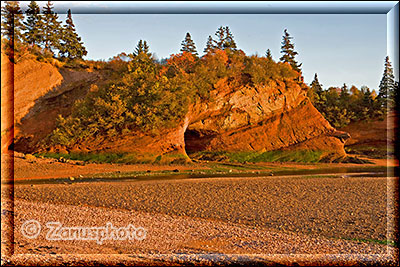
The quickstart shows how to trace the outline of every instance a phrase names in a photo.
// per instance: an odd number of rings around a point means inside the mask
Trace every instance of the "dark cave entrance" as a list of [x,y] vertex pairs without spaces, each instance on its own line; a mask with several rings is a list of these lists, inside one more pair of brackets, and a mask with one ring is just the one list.
[[185,149],[187,154],[188,155],[205,150],[210,140],[215,133],[215,132],[211,131],[201,130],[187,129],[184,134]]
[[189,155],[195,153],[201,150],[201,149],[199,146],[200,132],[199,132],[195,130],[186,130],[184,134],[185,149],[188,156]]

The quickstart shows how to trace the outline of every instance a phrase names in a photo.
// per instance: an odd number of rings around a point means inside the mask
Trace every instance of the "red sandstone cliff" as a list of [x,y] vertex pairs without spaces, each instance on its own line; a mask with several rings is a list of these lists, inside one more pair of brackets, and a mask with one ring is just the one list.
[[[103,151],[149,153],[159,155],[171,152],[185,153],[185,151],[262,151],[295,149],[319,150],[337,157],[345,155],[344,148],[344,141],[347,137],[346,133],[337,132],[312,105],[306,96],[306,92],[298,83],[290,82],[276,81],[262,87],[252,87],[230,88],[223,78],[215,86],[215,90],[211,91],[212,101],[193,103],[186,117],[177,128],[161,130],[161,134],[154,135],[137,131],[125,134],[113,139],[88,139],[72,149],[82,151]],[[16,126],[15,137],[15,150],[25,152],[32,152],[37,149],[36,144],[53,130],[58,114],[68,115],[75,100],[84,97],[92,84],[101,83],[105,78],[99,73],[80,70],[59,69],[48,63],[42,63],[31,59],[14,65],[14,121]],[[9,71],[11,64],[2,58],[2,111],[8,114],[12,109],[6,104],[13,100],[5,92],[10,91],[12,77]],[[6,136],[7,130],[12,128],[9,116],[2,115],[2,150],[10,145],[12,136]]]

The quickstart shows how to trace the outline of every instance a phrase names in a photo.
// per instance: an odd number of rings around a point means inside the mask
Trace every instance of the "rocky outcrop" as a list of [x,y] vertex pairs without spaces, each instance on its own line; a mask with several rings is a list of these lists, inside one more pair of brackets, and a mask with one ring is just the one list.
[[2,152],[11,145],[14,133],[18,136],[20,128],[16,126],[14,130],[14,125],[20,125],[21,121],[37,103],[38,100],[49,92],[54,88],[61,84],[63,77],[55,67],[49,63],[42,63],[32,59],[27,59],[17,64],[12,64],[8,57],[2,54],[2,70],[1,68],[2,76],[1,84],[2,96],[2,112],[6,112],[2,116]]
[[267,86],[255,88],[254,87],[230,88],[227,81],[220,81],[211,93],[211,100],[192,104],[184,121],[177,128],[161,130],[161,134],[152,135],[140,132],[134,132],[120,136],[114,140],[87,140],[77,150],[150,153],[155,156],[173,152],[190,153],[201,151],[254,151],[258,152],[276,150],[311,150],[322,151],[324,156],[329,154],[334,157],[345,156],[344,143],[348,137],[347,133],[336,131],[313,106],[307,97],[306,92],[297,82],[272,82]]
[[23,152],[34,152],[37,148],[36,144],[50,133],[55,127],[57,118],[59,114],[66,116],[70,114],[73,103],[78,99],[84,97],[94,82],[99,82],[102,80],[99,74],[82,70],[78,71],[65,68],[60,69],[49,63],[39,62],[34,59],[26,59],[16,64],[12,64],[6,55],[2,54],[2,78],[1,82],[2,98],[2,152],[6,152],[8,149],[13,147],[13,140],[16,140],[14,149]]
[[[58,69],[52,66],[61,78],[61,82],[57,84],[50,84],[48,91],[42,89],[42,93],[39,97],[35,99],[35,104],[29,110],[29,112],[25,112],[23,118],[15,117],[16,133],[16,138],[15,149],[18,151],[33,153],[37,149],[36,144],[52,132],[56,125],[56,122],[59,115],[66,117],[71,113],[72,107],[76,100],[83,98],[90,89],[93,84],[99,83],[103,80],[99,74],[92,72],[71,70],[62,68]],[[20,88],[16,86],[16,91]],[[20,95],[23,99],[23,94]]]
[[186,149],[191,152],[198,151],[266,151],[288,149],[307,149],[323,151],[327,153],[333,153],[341,156],[345,155],[343,144],[347,138],[336,131],[313,106],[306,96],[306,92],[299,83],[278,81],[263,87],[244,87],[237,90],[230,91],[226,83],[216,87],[215,102],[201,104],[194,106],[190,115],[186,135]]
[[299,106],[288,111],[261,120],[253,124],[248,125],[218,133],[209,131],[204,132],[197,124],[189,127],[189,134],[200,136],[196,138],[187,137],[187,142],[188,150],[194,151],[198,150],[217,151],[263,151],[278,150],[290,148],[329,151],[344,155],[343,146],[344,140],[337,133],[312,105],[306,97]]
[[[209,151],[263,151],[297,149],[317,150],[339,157],[345,155],[344,142],[348,138],[346,134],[336,131],[313,106],[306,95],[306,87],[301,82],[277,80],[261,87],[244,86],[237,88],[231,88],[227,80],[221,79],[210,93],[210,100],[192,103],[188,113],[178,127],[170,129],[159,129],[159,133],[145,133],[138,131],[121,134],[118,138],[88,139],[71,149],[78,151],[102,151],[127,152],[157,156],[174,152],[186,155],[186,152]],[[58,69],[50,64],[30,61],[25,63],[15,65],[15,95],[16,99],[15,110],[15,121],[18,128],[15,150],[25,152],[32,152],[37,149],[36,144],[54,129],[58,113],[67,116],[71,111],[72,105],[76,100],[85,96],[93,83],[100,83],[104,78],[98,73]],[[61,147],[53,147],[52,151],[62,149]]]

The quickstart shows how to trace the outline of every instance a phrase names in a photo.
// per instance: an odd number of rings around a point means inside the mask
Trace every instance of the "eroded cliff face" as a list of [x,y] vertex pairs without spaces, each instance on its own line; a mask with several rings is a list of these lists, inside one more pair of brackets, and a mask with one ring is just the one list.
[[337,132],[312,105],[306,95],[306,91],[297,83],[277,81],[262,87],[244,87],[237,90],[230,90],[226,83],[221,83],[216,86],[215,95],[215,101],[210,103],[201,103],[194,105],[188,116],[187,128],[185,134],[185,144],[187,152],[206,151],[266,151],[288,149],[306,149],[323,151],[327,154],[331,153],[337,156],[344,156],[344,142],[347,138],[347,134]]
[[33,59],[26,59],[16,64],[12,64],[6,55],[2,54],[2,79],[1,83],[2,97],[2,152],[7,152],[8,149],[14,147],[15,151],[28,152],[35,152],[38,148],[37,143],[47,136],[55,128],[57,118],[59,114],[66,116],[70,114],[73,103],[78,99],[84,97],[92,84],[101,80],[100,76],[94,72],[72,70],[64,68],[60,69],[49,63],[39,62]]
[[48,63],[42,63],[32,59],[28,59],[16,64],[12,64],[8,57],[2,53],[1,58],[2,65],[1,66],[2,80],[1,78],[2,102],[2,152],[6,151],[12,143],[13,135],[19,135],[20,127],[13,127],[21,125],[21,121],[34,107],[39,99],[48,93],[53,88],[61,84],[63,77],[55,67]]
[[[116,138],[90,138],[68,149],[58,146],[50,147],[52,151],[63,150],[89,152],[125,152],[154,155],[154,156],[175,153],[186,155],[186,152],[211,151],[263,151],[297,149],[319,150],[336,157],[345,156],[344,143],[348,136],[344,133],[335,130],[312,105],[306,95],[305,87],[300,83],[293,81],[273,81],[262,87],[245,86],[238,88],[231,88],[226,80],[222,79],[215,85],[215,89],[210,93],[210,101],[201,101],[191,104],[188,114],[178,127],[171,129],[161,129],[156,133],[144,133],[139,131],[122,134]],[[58,114],[66,116],[70,113],[74,102],[87,94],[93,84],[98,84],[105,80],[99,73],[59,69],[47,63],[31,61],[14,65],[15,79],[14,89],[15,101],[14,116],[17,127],[15,150],[23,152],[35,152],[38,148],[37,144],[54,129]]]

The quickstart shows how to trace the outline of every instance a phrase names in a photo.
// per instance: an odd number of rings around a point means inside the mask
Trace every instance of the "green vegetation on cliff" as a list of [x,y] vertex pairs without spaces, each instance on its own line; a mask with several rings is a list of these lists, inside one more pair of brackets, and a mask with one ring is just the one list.
[[134,130],[139,130],[144,132],[157,133],[159,129],[173,128],[182,123],[190,105],[200,101],[213,101],[210,93],[221,80],[227,81],[229,88],[235,90],[243,86],[258,86],[279,81],[285,82],[297,79],[299,75],[286,63],[278,63],[264,57],[252,56],[247,56],[240,50],[235,51],[227,48],[224,50],[216,49],[200,58],[188,52],[172,55],[165,64],[158,63],[147,52],[143,51],[136,55],[132,54],[128,55],[130,60],[119,62],[126,65],[119,75],[115,75],[115,80],[111,81],[105,86],[100,88],[94,87],[84,99],[77,101],[70,116],[66,118],[60,117],[56,128],[49,137],[50,144],[70,146],[90,138],[102,137],[115,138],[119,135]]
[[[57,151],[90,150],[101,144],[99,150],[109,150],[112,143],[127,137],[125,141],[134,135],[145,136],[143,140],[134,142],[135,149],[140,149],[148,137],[161,137],[187,122],[202,129],[206,127],[210,136],[219,131],[224,131],[229,128],[221,125],[235,125],[235,130],[248,125],[252,127],[271,114],[276,116],[289,110],[297,105],[293,98],[300,96],[299,104],[306,89],[312,103],[331,125],[337,128],[345,126],[354,121],[371,119],[385,114],[387,101],[399,95],[394,93],[398,86],[395,82],[390,62],[386,59],[384,75],[380,86],[379,95],[365,87],[360,90],[354,86],[348,89],[346,83],[340,88],[332,87],[324,91],[316,76],[309,89],[303,81],[301,63],[296,60],[297,53],[294,48],[293,39],[285,28],[282,41],[280,62],[274,62],[269,48],[264,58],[256,55],[248,56],[239,49],[228,26],[220,26],[213,37],[209,36],[204,54],[199,55],[191,35],[188,31],[182,43],[181,54],[171,55],[168,59],[156,60],[145,40],[140,40],[135,50],[128,54],[122,53],[108,61],[86,61],[81,59],[87,52],[76,31],[70,9],[63,27],[49,0],[41,15],[39,6],[32,0],[24,17],[18,3],[6,1],[6,5],[2,9],[2,31],[5,35],[1,42],[8,52],[12,49],[11,60],[15,63],[25,57],[49,62],[59,68],[63,67],[72,72],[85,70],[95,73],[101,82],[93,81],[82,83],[80,94],[63,107],[69,107],[60,113],[58,109],[54,114],[60,114],[54,129],[55,115],[50,128],[43,136],[52,131],[46,138],[40,137],[44,148],[53,148]],[[165,138],[172,138],[170,144],[155,144],[150,150],[157,146],[166,151],[173,149],[179,150],[185,147],[181,137],[173,134]],[[226,118],[213,124],[207,121],[207,115],[216,118],[220,115]],[[245,108],[252,107],[256,111],[249,113]],[[271,158],[276,156],[266,153],[262,157]],[[218,115],[213,109],[214,104],[219,107]],[[269,92],[270,88],[275,88],[279,92]],[[243,95],[234,98],[235,93]],[[263,142],[267,142],[272,139],[268,137]],[[240,147],[246,152],[248,147]],[[242,96],[251,97],[249,101]],[[299,140],[308,140],[304,136]],[[394,105],[392,100],[389,107]],[[253,107],[251,101],[256,102]],[[257,119],[253,120],[253,113]],[[311,155],[311,162],[315,155]]]

